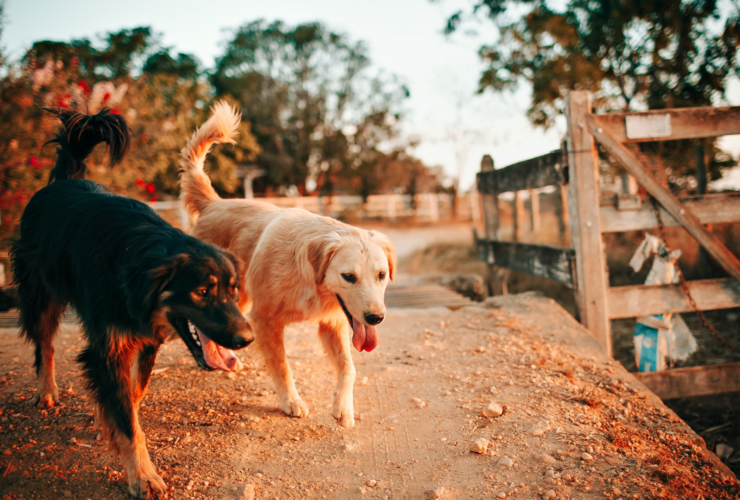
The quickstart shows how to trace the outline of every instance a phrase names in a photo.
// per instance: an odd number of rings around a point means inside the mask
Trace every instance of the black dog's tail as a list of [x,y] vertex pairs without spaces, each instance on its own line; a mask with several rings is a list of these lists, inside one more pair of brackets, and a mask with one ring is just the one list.
[[84,179],[87,168],[85,161],[96,145],[102,142],[107,144],[109,151],[109,163],[113,166],[120,162],[128,151],[130,144],[130,130],[125,120],[122,116],[112,113],[110,109],[105,108],[95,115],[86,115],[73,111],[61,109],[47,109],[46,110],[56,115],[61,120],[62,124],[54,139],[46,143],[57,143],[57,162],[50,175],[48,185],[58,180],[75,179]]

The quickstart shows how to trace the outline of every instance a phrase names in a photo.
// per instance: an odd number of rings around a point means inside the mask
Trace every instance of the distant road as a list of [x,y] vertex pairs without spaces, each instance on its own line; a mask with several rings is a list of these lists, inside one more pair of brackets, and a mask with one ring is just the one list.
[[392,240],[396,247],[397,257],[400,259],[406,257],[415,251],[423,249],[435,243],[468,243],[472,245],[472,225],[463,223],[441,226],[412,227],[408,228],[378,227],[366,227],[369,229],[375,229],[387,235]]

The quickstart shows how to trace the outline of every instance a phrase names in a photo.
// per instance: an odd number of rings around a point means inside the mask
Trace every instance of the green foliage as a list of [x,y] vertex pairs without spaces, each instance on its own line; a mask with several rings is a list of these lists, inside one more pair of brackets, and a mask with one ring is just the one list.
[[[278,21],[270,24],[260,20],[241,26],[228,44],[224,56],[219,59],[211,80],[218,96],[232,96],[241,104],[243,114],[252,125],[252,130],[262,150],[255,163],[267,172],[266,183],[271,186],[296,185],[301,191],[309,178],[315,180],[322,192],[331,192],[335,185],[331,179],[337,177],[357,177],[356,171],[363,164],[375,161],[382,143],[396,137],[401,101],[408,96],[408,90],[393,79],[369,76],[369,61],[364,44],[350,42],[346,36],[329,31],[318,22],[290,27]],[[370,189],[361,180],[361,191]]]
[[[499,92],[515,89],[522,81],[531,84],[532,94],[528,117],[534,125],[548,127],[562,110],[562,100],[569,89],[587,90],[592,93],[596,111],[639,110],[712,105],[724,98],[729,77],[740,75],[737,49],[740,43],[740,14],[734,4],[729,15],[724,15],[717,0],[570,0],[557,9],[544,0],[475,0],[469,14],[459,11],[449,18],[445,32],[449,34],[459,29],[469,17],[484,16],[496,24],[500,36],[496,43],[482,46],[479,53],[486,65],[479,82],[480,93],[488,89]],[[694,141],[677,141],[665,146],[643,145],[642,151],[653,156],[661,154],[669,177],[683,175],[694,170],[685,166],[693,156]],[[710,169],[713,179],[721,176],[720,168],[729,164],[719,151],[719,157],[711,156]]]

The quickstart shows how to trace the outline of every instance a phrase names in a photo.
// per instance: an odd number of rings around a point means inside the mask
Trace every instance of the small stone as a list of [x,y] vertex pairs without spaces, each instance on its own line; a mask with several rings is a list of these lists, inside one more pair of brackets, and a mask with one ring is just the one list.
[[553,457],[549,455],[543,454],[538,454],[534,456],[536,460],[546,464],[553,464],[557,463],[557,460]]
[[489,441],[483,438],[479,438],[472,443],[470,447],[470,451],[474,453],[483,454],[485,453],[489,445]]
[[373,479],[366,481],[367,486],[371,487],[375,487],[377,483],[377,481]]
[[504,492],[500,492],[497,496],[502,499],[506,498],[506,493]]
[[567,481],[572,481],[573,479],[573,477],[569,474],[567,474],[563,476],[563,479]]
[[269,396],[269,392],[265,390],[259,392],[259,395],[263,397]]
[[594,450],[592,446],[587,446],[586,451],[586,452],[591,453],[595,452],[594,451]]
[[512,467],[514,464],[513,460],[507,457],[502,457],[498,462],[499,465],[506,467]]
[[486,351],[485,347],[481,346],[480,346],[475,349],[475,352],[480,353],[484,353]]
[[72,495],[71,491],[68,490],[64,490],[63,493],[64,497],[67,498],[71,498],[72,496]]
[[487,407],[481,410],[480,414],[485,417],[489,417],[489,418],[502,416],[503,412],[503,408],[495,402],[491,402]]
[[255,487],[253,484],[249,484],[245,485],[244,489],[240,498],[240,500],[255,500],[256,496],[256,492]]
[[362,496],[363,495],[367,492],[367,488],[363,487],[365,486],[360,486],[359,488],[359,492]]
[[444,495],[446,491],[444,487],[438,487],[437,489],[431,490],[428,491],[426,496],[428,500],[436,500],[441,499]]
[[362,378],[359,383],[363,386],[367,386],[369,381],[368,377],[366,376]]
[[409,399],[412,402],[419,408],[424,408],[427,404],[426,402],[419,398],[413,397]]
[[593,460],[593,456],[588,453],[583,453],[582,455],[582,459],[585,461],[591,461]]
[[544,497],[547,499],[555,498],[557,495],[557,493],[553,490],[552,489],[545,492]]

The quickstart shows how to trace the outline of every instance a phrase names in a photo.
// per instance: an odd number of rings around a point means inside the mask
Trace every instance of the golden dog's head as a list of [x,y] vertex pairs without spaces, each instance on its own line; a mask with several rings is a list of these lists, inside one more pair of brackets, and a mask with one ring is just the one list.
[[383,321],[386,313],[384,294],[389,280],[393,280],[396,264],[395,247],[388,237],[378,232],[354,229],[345,233],[335,233],[318,239],[309,245],[309,259],[314,268],[317,285],[324,287],[336,297],[339,304],[346,314],[353,332],[352,343],[358,351],[371,351],[377,346],[378,340],[376,325]]

